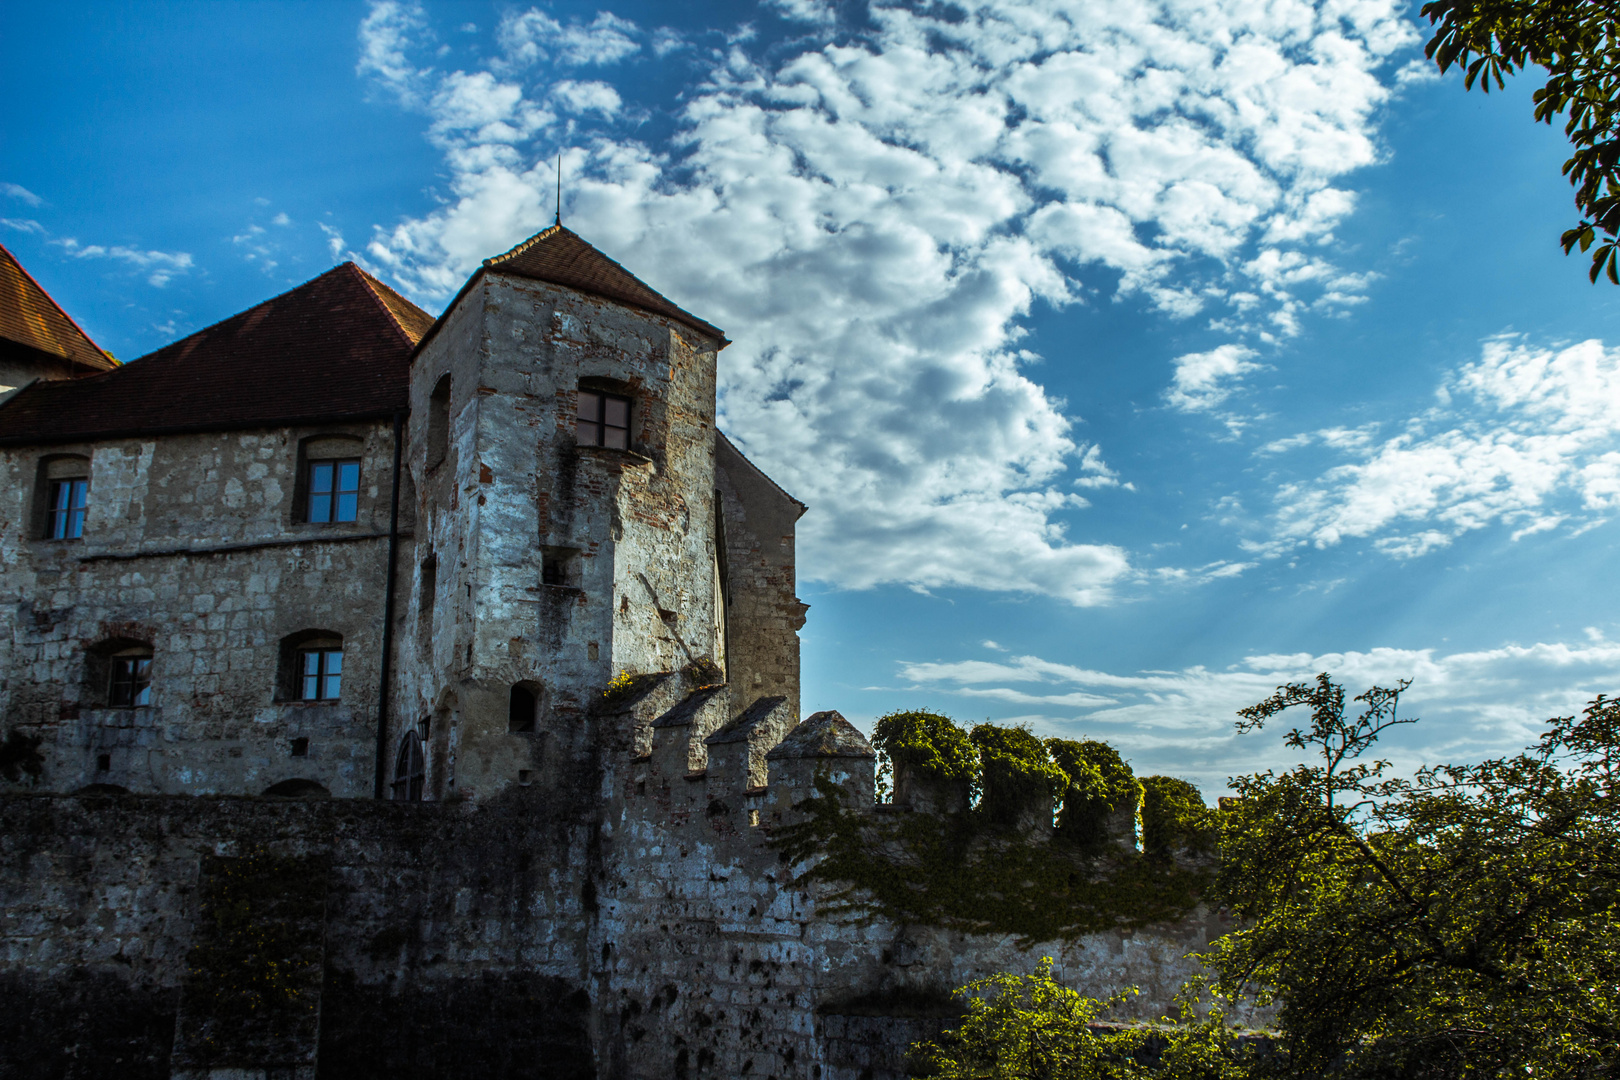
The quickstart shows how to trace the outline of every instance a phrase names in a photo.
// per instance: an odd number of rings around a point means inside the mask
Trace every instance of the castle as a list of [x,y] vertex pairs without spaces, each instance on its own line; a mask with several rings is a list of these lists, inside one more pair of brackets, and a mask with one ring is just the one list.
[[[855,807],[872,810],[873,749],[837,712],[800,718],[794,526],[804,511],[716,428],[716,359],[727,338],[558,224],[481,265],[437,320],[351,262],[130,364],[114,364],[0,248],[0,381],[14,385],[0,396],[0,781],[1,1076],[255,1077],[881,1077],[902,1075],[906,1044],[941,1022],[874,1005],[901,992],[935,996],[978,975],[1031,963],[1007,938],[827,918],[767,840],[823,776]],[[1060,975],[1096,993],[1139,984],[1144,1016],[1162,1008],[1220,919],[1205,911],[1180,925],[1051,945]]]

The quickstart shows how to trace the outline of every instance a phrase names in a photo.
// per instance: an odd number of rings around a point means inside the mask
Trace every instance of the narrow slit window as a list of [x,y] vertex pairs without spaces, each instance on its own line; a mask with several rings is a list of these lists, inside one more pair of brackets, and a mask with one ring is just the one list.
[[108,703],[112,707],[138,707],[150,705],[151,697],[151,655],[119,655],[112,658]]
[[580,390],[577,414],[577,440],[579,444],[624,449],[629,448],[630,400],[624,397],[592,391]]
[[342,648],[319,648],[302,650],[299,655],[299,697],[305,701],[334,700],[340,697],[342,675],[343,653]]
[[309,497],[307,520],[312,523],[354,522],[357,516],[360,475],[360,463],[358,459],[344,460],[316,461],[309,463],[308,491]]
[[80,478],[53,481],[51,487],[49,537],[53,539],[76,539],[82,537],[87,503],[88,480]]

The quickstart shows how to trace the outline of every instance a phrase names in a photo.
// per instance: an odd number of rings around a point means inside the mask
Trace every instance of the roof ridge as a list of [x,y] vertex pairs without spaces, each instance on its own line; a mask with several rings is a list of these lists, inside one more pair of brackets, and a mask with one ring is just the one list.
[[348,260],[338,268],[348,267],[358,274],[367,293],[382,310],[389,325],[393,327],[407,348],[414,347],[414,343],[387,302],[377,290],[378,287],[388,288],[385,284],[376,279],[352,260]]
[[141,355],[137,360],[152,356],[176,346],[195,337],[216,329],[233,320],[245,317],[255,311],[287,296],[341,269],[343,264],[339,265],[283,292],[259,302],[246,309],[233,313],[159,347]]
[[[37,280],[8,248],[0,243],[0,251],[53,307],[80,335],[96,352],[107,360],[115,367],[122,366],[120,362],[95,342],[90,336]],[[71,363],[73,358],[67,357]]]
[[[545,240],[560,232],[566,232],[587,244],[581,237],[557,223],[528,238],[507,251],[483,260],[482,265],[486,267],[492,267],[501,262],[514,258]],[[604,254],[604,258],[611,259]]]

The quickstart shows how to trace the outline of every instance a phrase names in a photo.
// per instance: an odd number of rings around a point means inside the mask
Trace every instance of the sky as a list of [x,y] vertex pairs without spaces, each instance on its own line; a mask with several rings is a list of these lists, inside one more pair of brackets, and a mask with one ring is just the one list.
[[560,154],[564,223],[734,341],[721,355],[721,425],[759,466],[811,507],[798,526],[805,712],[834,708],[862,727],[891,709],[918,708],[1114,743],[1139,772],[1185,776],[1213,797],[1232,775],[1290,763],[1279,730],[1237,735],[1233,713],[1285,682],[1329,671],[1353,692],[1410,678],[1401,727],[1381,750],[1401,768],[1509,752],[1534,741],[1543,721],[1620,688],[1620,634],[1611,575],[1620,520],[1620,288],[1592,284],[1556,240],[1575,221],[1561,129],[1532,122],[1529,79],[1484,96],[1424,62],[1417,6],[1376,0],[1234,2],[725,0],[708,3],[160,2],[1,6],[0,239],[102,346],[129,361],[352,259],[437,314],[477,264],[551,223]]

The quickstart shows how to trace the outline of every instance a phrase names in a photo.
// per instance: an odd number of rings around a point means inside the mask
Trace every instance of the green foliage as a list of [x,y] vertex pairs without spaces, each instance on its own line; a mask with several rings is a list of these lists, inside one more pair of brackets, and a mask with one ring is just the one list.
[[979,756],[982,797],[979,809],[986,821],[1002,826],[1013,826],[1030,806],[1038,806],[1060,794],[1068,785],[1068,775],[1054,763],[1045,745],[1025,728],[1000,726],[986,723],[974,726],[969,737]]
[[1120,994],[1108,999],[1087,998],[1052,978],[1052,958],[1046,957],[1031,975],[1000,974],[975,982],[957,992],[967,1000],[968,1012],[960,1026],[934,1041],[915,1044],[911,1054],[940,1080],[1153,1080],[1240,1080],[1249,1076],[1256,1047],[1244,1044],[1222,1021],[1219,1012],[1202,1019],[1184,1011],[1183,1019],[1149,1027],[1109,1025],[1106,1016],[1128,995]]
[[913,775],[925,781],[944,782],[969,781],[976,795],[979,775],[978,753],[966,733],[948,717],[927,711],[898,711],[881,717],[876,721],[871,741],[878,755],[877,788],[880,800],[892,792],[894,763],[899,762],[908,767]]
[[1594,283],[1601,273],[1620,285],[1620,123],[1620,31],[1615,20],[1620,8],[1611,0],[1429,0],[1420,11],[1436,29],[1425,50],[1443,72],[1455,65],[1463,71],[1465,89],[1504,87],[1504,77],[1534,65],[1545,69],[1548,81],[1533,94],[1535,120],[1550,124],[1555,116],[1567,114],[1564,130],[1574,150],[1562,169],[1574,188],[1580,223],[1563,233],[1561,242],[1566,254],[1578,245],[1584,254],[1598,240],[1588,275]]
[[1110,818],[1128,815],[1134,818],[1141,804],[1144,789],[1129,767],[1112,747],[1100,741],[1078,741],[1048,738],[1045,744],[1055,764],[1065,773],[1067,780],[1057,821],[1059,836],[1093,854],[1100,853],[1109,843],[1107,828]]
[[1023,948],[1040,941],[1067,940],[1106,929],[1140,927],[1181,917],[1194,906],[1210,874],[1144,858],[1120,846],[1061,843],[1008,828],[1018,813],[1056,792],[1081,793],[1073,811],[1082,820],[1098,806],[1114,809],[1133,807],[1139,788],[1125,763],[1103,743],[1068,743],[1058,749],[1072,768],[1056,765],[1046,745],[1023,729],[978,725],[970,737],[944,715],[908,711],[879,719],[873,739],[883,761],[904,763],[913,777],[985,789],[978,806],[955,813],[878,813],[844,806],[839,787],[822,777],[816,795],[797,806],[806,818],[776,831],[773,841],[790,861],[804,866],[799,880],[829,884],[824,908],[862,920],[881,915],[896,922],[941,926],[966,932],[1015,934]]
[[1149,776],[1141,781],[1144,794],[1142,806],[1142,847],[1147,855],[1158,858],[1169,858],[1179,851],[1194,853],[1210,853],[1219,839],[1220,825],[1218,812],[1206,806],[1197,787],[1184,780],[1165,776]]
[[1288,744],[1316,751],[1319,763],[1235,780],[1239,796],[1223,827],[1217,894],[1243,923],[1207,954],[1221,992],[1277,1001],[1281,1056],[1293,1074],[1349,1078],[1397,1076],[1613,1077],[1620,1066],[1620,870],[1620,703],[1599,697],[1581,720],[1555,719],[1538,749],[1474,765],[1427,767],[1411,779],[1386,777],[1387,762],[1363,760],[1381,733],[1399,722],[1395,710],[1405,685],[1370,690],[1356,699],[1367,706],[1358,718],[1344,716],[1344,691],[1323,674],[1315,684],[1291,684],[1241,714],[1247,730],[1296,705],[1312,709],[1310,727],[1289,732]]

